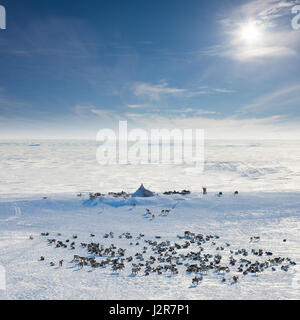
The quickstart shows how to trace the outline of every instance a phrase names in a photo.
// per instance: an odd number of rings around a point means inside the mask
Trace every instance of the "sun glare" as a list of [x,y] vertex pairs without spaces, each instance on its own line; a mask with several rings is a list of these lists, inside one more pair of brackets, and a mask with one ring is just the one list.
[[258,42],[262,35],[262,34],[259,28],[256,24],[252,23],[248,23],[241,28],[240,33],[241,40],[249,44],[252,44]]

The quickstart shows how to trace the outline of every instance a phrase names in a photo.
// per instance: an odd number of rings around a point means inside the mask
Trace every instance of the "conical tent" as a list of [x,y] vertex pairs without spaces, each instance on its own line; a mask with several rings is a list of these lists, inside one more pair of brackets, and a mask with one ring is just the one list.
[[144,188],[143,183],[138,190],[133,194],[132,193],[132,197],[153,197],[154,195],[154,193]]

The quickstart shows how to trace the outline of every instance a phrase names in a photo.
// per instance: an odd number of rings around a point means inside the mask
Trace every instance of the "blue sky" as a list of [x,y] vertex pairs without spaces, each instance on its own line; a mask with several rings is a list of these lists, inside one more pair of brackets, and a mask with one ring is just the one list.
[[209,138],[300,138],[300,30],[292,29],[291,22],[295,15],[291,11],[298,1],[268,0],[254,0],[248,1],[222,0],[203,1],[195,0],[112,0],[108,1],[34,0],[0,0],[0,5],[6,6],[7,30],[0,30],[0,138],[95,138],[97,131],[102,128],[118,126],[118,120],[128,120],[131,127],[156,128],[204,128]]

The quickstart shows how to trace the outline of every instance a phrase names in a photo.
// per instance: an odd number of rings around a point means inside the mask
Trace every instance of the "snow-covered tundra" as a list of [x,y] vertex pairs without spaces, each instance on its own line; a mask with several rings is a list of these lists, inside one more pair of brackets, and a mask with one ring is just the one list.
[[[300,163],[300,141],[206,141],[204,172],[196,167],[184,165],[130,165],[100,166],[96,160],[97,143],[92,141],[0,141],[0,299],[273,299],[291,299],[300,298]],[[157,194],[152,198],[127,198],[107,196],[89,200],[88,192],[133,191],[142,183]],[[189,189],[191,194],[162,195],[162,191]],[[208,195],[202,195],[202,187],[207,187]],[[224,196],[215,196],[222,191]],[[77,197],[77,193],[82,193],[82,197]]]
[[[90,201],[87,194],[80,197],[73,194],[52,194],[45,199],[37,195],[23,199],[0,200],[0,264],[5,275],[5,289],[2,277],[1,299],[291,299],[300,298],[299,268],[300,260],[299,240],[300,228],[300,198],[298,193],[251,193],[235,195],[231,192],[219,197],[214,193],[182,195],[167,195],[159,194],[150,198],[117,198],[105,196]],[[200,265],[199,255],[203,258],[202,267],[211,263],[215,266],[208,270],[204,268],[194,272],[188,272],[189,266]],[[257,261],[261,264],[272,261],[260,267],[260,272],[244,272]],[[92,243],[103,249],[100,255],[87,250]],[[73,256],[84,257],[90,259],[83,263]],[[173,264],[173,270],[163,268]],[[279,262],[273,258],[286,259]],[[109,263],[100,265],[109,258]],[[116,255],[110,257],[112,250]],[[120,248],[125,250],[123,256]],[[231,259],[236,261],[234,266]],[[239,271],[240,264],[243,272]]]

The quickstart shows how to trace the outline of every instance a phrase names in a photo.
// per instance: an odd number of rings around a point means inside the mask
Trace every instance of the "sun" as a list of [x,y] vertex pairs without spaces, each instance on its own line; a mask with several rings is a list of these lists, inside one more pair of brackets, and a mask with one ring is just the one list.
[[254,23],[248,23],[244,25],[243,25],[240,30],[240,39],[248,44],[253,44],[257,43],[260,39],[262,35],[262,33],[259,27],[259,26]]

